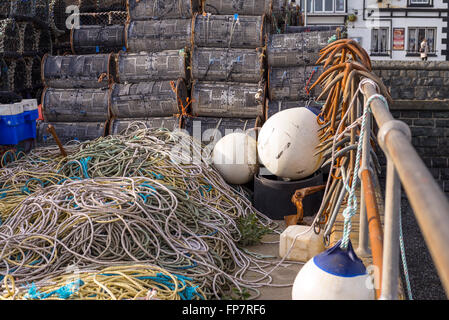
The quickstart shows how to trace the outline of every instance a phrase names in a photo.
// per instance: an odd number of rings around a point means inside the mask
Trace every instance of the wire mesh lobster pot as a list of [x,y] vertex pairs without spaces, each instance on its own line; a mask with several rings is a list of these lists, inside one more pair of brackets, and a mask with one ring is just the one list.
[[77,55],[55,56],[46,55],[43,59],[42,64],[42,80],[46,86],[54,88],[108,88],[109,84],[114,81],[115,64],[115,60],[112,54],[100,54],[98,55]]
[[80,54],[103,53],[118,52],[123,49],[125,42],[125,29],[123,25],[113,25],[111,26],[82,26],[78,29],[72,29],[70,39],[73,54]]
[[159,20],[131,21],[126,28],[126,47],[129,52],[142,52],[140,51],[156,52],[166,50],[179,50],[191,46],[191,38],[192,24],[191,19],[170,19],[168,20]]
[[10,16],[11,6],[12,3],[11,0],[0,0],[0,19],[5,19],[9,17]]
[[17,18],[21,18],[24,17],[29,18],[33,18],[35,15],[35,4],[36,0],[10,0],[11,2],[11,7],[10,16]]
[[271,68],[269,68],[268,85],[269,96],[270,100],[307,100],[311,97],[318,95],[320,90],[317,85],[312,91],[308,92],[307,87],[314,83],[320,72],[313,66],[305,66],[303,67]]
[[304,100],[294,101],[287,101],[283,100],[273,101],[267,99],[266,103],[267,109],[267,118],[271,117],[275,114],[282,111],[293,108],[303,107],[307,107],[313,112],[317,114],[321,112],[322,105],[314,101],[308,100],[309,101]]
[[161,81],[143,82],[135,84],[114,84],[112,88],[111,97],[111,114],[116,118],[145,118],[173,116],[182,112],[182,108],[187,106],[187,89],[183,79],[179,79],[175,82],[167,81]]
[[0,56],[0,91],[9,91],[8,72],[8,66],[4,59]]
[[175,50],[160,51],[162,52],[152,53],[145,52],[139,53],[126,53],[120,52],[117,58],[117,72],[118,82],[124,83],[125,82],[133,83],[145,81],[165,80],[169,80],[181,78],[186,78],[186,55],[185,51]]
[[197,140],[205,144],[216,143],[224,136],[234,132],[247,132],[251,130],[262,126],[262,122],[261,118],[257,117],[249,119],[206,117],[188,117],[185,121],[185,128],[189,135],[193,136]]
[[111,25],[116,25],[125,24],[127,19],[127,15],[126,11],[110,11],[108,12],[82,13],[78,14],[80,22],[80,25],[84,26],[89,25],[100,25],[104,26]]
[[244,15],[252,15],[256,16],[267,15],[271,15],[274,2],[276,7],[281,6],[277,3],[286,3],[286,0],[204,0],[204,11],[216,15],[231,15],[235,14]]
[[195,48],[192,53],[191,69],[193,79],[204,81],[225,81],[251,83],[257,83],[264,77],[263,53],[263,49],[230,49],[224,50],[220,48]]
[[225,15],[221,16],[215,15],[208,16],[200,15],[196,15],[193,22],[194,26],[193,33],[194,45],[200,47],[238,48],[254,48],[263,47],[265,38],[266,26],[265,16],[241,16],[236,19],[234,15]]
[[179,121],[178,117],[157,117],[159,118],[137,119],[112,119],[110,123],[109,134],[112,135],[124,134],[127,130],[131,131],[148,128],[149,129],[153,129],[164,128],[173,131],[180,128]]
[[35,17],[36,19],[41,21],[42,22],[48,22],[49,16],[49,7],[48,0],[35,0]]
[[109,115],[109,98],[110,94],[108,89],[96,89],[92,88],[84,89],[62,89],[46,88],[43,93],[42,98],[43,111],[45,121],[52,122],[83,122],[106,121]]
[[41,60],[38,55],[34,57],[28,57],[24,58],[27,66],[26,81],[26,87],[31,89],[35,89],[41,87],[42,87],[41,74]]
[[[106,122],[78,122],[80,123],[72,122],[62,122],[58,123],[52,123],[58,137],[62,143],[66,143],[74,140],[81,141],[85,141],[94,140],[100,137],[105,136],[106,132]],[[44,144],[48,145],[56,143],[53,137],[47,130],[49,123],[47,122],[40,122],[37,126],[37,140],[40,144]]]
[[33,51],[35,51],[35,42],[36,44],[35,35],[35,31],[32,23],[22,22],[24,23],[18,23],[17,25],[19,29],[19,39],[18,52],[22,54],[23,55],[27,54],[25,55],[33,54]]
[[27,67],[24,59],[22,58],[17,59],[13,58],[11,59],[5,59],[7,66],[8,86],[9,90],[17,93],[25,89],[26,79],[26,71]]
[[20,31],[16,23],[13,19],[6,19],[0,20],[0,54],[11,55],[16,55],[19,50],[19,44],[18,40],[20,37]]
[[49,26],[54,32],[58,34],[63,33],[67,30],[66,25],[66,21],[70,14],[65,12],[68,5],[66,5],[66,0],[49,0]]
[[140,20],[163,19],[170,19],[191,18],[200,8],[200,0],[179,0],[175,1],[145,0],[128,0],[128,12],[131,20]]
[[67,5],[75,5],[79,7],[80,12],[87,12],[91,13],[94,12],[117,11],[126,11],[126,0],[65,0]]
[[319,57],[319,51],[327,45],[328,39],[332,36],[333,32],[329,31],[325,31],[321,32],[309,32],[285,34],[274,34],[270,36],[267,45],[267,59],[269,67],[282,67],[304,65],[314,65]]
[[41,29],[37,31],[38,39],[38,47],[37,49],[40,54],[44,54],[47,53],[52,52],[52,41],[51,34],[49,30],[45,30]]
[[238,118],[255,118],[258,116],[264,117],[265,86],[259,84],[247,83],[213,82],[195,82],[192,86],[192,113],[196,116]]

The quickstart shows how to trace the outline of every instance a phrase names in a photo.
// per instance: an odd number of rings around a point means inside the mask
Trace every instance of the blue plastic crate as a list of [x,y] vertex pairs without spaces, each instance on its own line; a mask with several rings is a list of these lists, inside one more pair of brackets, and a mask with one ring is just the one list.
[[6,115],[0,116],[0,145],[15,145],[22,141],[22,136],[24,131],[23,127],[25,126],[25,117],[23,113],[15,115]]
[[24,118],[24,123],[20,131],[20,137],[21,141],[29,139],[35,139],[36,137],[36,120],[38,119],[39,115],[37,108],[36,110],[26,111],[25,110],[23,114]]

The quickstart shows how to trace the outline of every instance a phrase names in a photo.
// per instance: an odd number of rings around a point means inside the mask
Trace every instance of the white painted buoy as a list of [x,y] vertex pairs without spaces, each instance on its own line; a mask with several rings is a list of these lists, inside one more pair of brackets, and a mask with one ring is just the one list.
[[234,133],[227,135],[217,142],[214,148],[212,157],[214,165],[228,183],[238,185],[245,184],[251,181],[256,173],[258,168],[257,157],[257,141],[250,136],[243,133]]
[[298,274],[293,285],[292,296],[293,300],[374,300],[374,291],[371,277],[367,272],[365,267],[362,262],[356,255],[350,242],[347,251],[340,248],[341,241],[336,246],[314,257],[305,264]]
[[285,110],[274,115],[265,123],[260,132],[258,140],[258,151],[261,162],[271,173],[279,177],[297,180],[305,178],[313,174],[320,168],[321,162],[320,156],[314,156],[316,149],[320,142],[318,132],[320,128],[317,122],[317,117],[311,110],[303,108],[294,108]]

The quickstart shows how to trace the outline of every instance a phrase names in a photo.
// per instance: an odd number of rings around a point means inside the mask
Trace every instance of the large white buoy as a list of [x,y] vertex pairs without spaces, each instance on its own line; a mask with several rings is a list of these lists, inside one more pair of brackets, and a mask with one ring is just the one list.
[[314,156],[316,149],[320,142],[319,137],[319,132],[320,127],[317,122],[317,117],[313,112],[305,107],[288,109],[278,113],[273,116],[265,123],[260,132],[258,140],[258,151],[260,160],[265,167],[273,174],[279,177],[295,180],[306,178],[314,173],[320,168],[321,162],[320,156]]
[[316,256],[307,262],[298,274],[293,285],[292,296],[293,300],[374,300],[374,291],[371,278],[362,262],[356,255],[350,242],[347,251],[340,248],[341,241],[332,248]]
[[214,165],[222,175],[226,182],[238,185],[245,184],[251,181],[257,171],[258,166],[257,157],[257,141],[249,135],[242,133],[233,133],[228,135],[227,135],[217,142],[214,148],[212,157]]

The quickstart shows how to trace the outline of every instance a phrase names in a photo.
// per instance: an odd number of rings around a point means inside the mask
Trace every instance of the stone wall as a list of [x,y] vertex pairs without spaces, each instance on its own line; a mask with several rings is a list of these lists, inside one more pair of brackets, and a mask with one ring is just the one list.
[[[449,62],[424,62],[418,61],[414,62],[398,61],[374,61],[373,66],[374,71],[381,79],[390,90],[395,103],[391,106],[391,111],[394,117],[407,123],[411,128],[413,145],[444,191],[449,194]],[[383,164],[386,159],[382,159]]]

